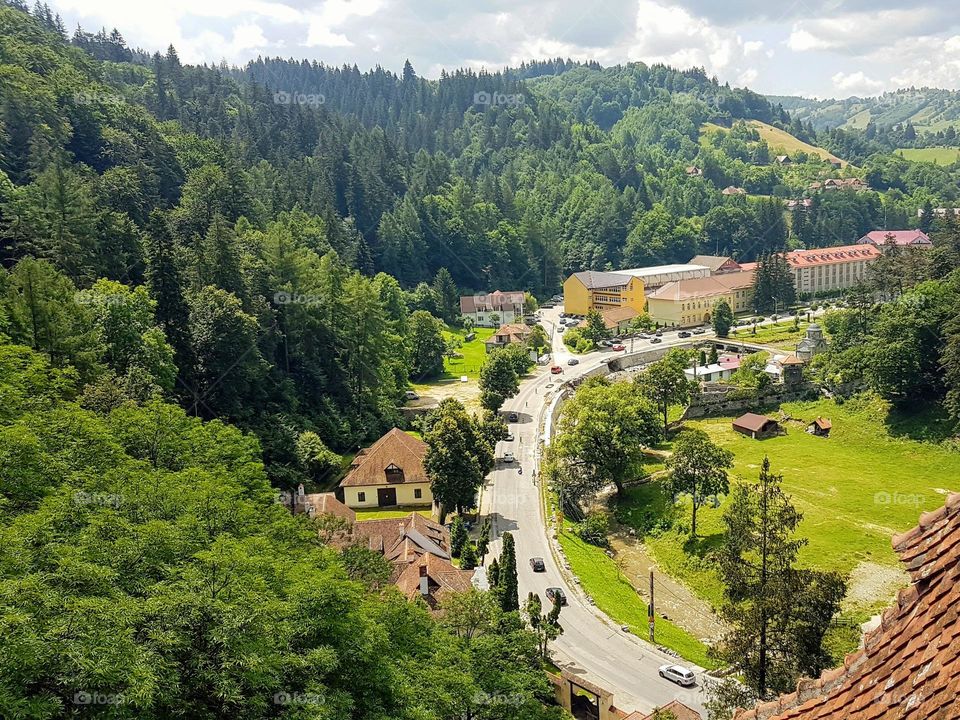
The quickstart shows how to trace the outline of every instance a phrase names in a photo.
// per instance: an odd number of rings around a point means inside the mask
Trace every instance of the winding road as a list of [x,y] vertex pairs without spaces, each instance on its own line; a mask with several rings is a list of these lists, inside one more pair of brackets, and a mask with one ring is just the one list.
[[[625,632],[591,604],[566,570],[561,569],[558,557],[549,538],[536,479],[539,460],[538,453],[545,416],[562,382],[594,370],[616,353],[607,350],[577,356],[579,365],[569,367],[566,362],[573,356],[562,343],[562,336],[556,332],[560,308],[543,311],[542,322],[553,335],[554,362],[564,369],[564,375],[551,375],[547,367],[538,367],[503,408],[505,413],[516,412],[519,420],[509,424],[515,440],[499,443],[497,458],[512,451],[518,460],[512,464],[499,464],[487,479],[481,502],[481,514],[493,516],[494,538],[490,552],[499,555],[501,533],[511,531],[516,539],[519,586],[521,603],[530,591],[537,592],[544,601],[546,587],[558,586],[564,589],[569,603],[562,611],[560,620],[565,632],[551,645],[555,664],[612,692],[615,705],[622,710],[647,712],[677,699],[707,717],[703,707],[702,669],[680,661],[697,674],[698,684],[685,689],[659,677],[658,666],[679,661],[634,635]],[[688,343],[672,333],[665,333],[662,345],[653,346],[646,340],[636,340],[634,350]],[[546,572],[533,573],[528,561],[532,557],[543,557],[546,567]]]

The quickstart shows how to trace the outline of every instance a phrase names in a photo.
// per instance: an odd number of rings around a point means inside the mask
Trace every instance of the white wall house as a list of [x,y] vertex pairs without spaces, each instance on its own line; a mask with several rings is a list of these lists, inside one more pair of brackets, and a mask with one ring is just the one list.
[[498,327],[502,325],[523,322],[524,291],[513,291],[503,292],[498,290],[491,293],[460,297],[461,315],[465,318],[470,318],[475,327]]

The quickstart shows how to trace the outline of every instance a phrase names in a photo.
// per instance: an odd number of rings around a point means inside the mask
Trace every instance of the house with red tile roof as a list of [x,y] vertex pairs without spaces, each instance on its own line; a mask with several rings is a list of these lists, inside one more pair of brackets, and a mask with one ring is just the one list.
[[423,506],[430,507],[433,503],[430,481],[424,468],[423,462],[428,446],[421,440],[394,427],[372,445],[358,452],[337,490],[337,498],[347,506],[354,509],[398,506]]
[[498,290],[493,292],[460,297],[460,311],[462,316],[471,319],[476,327],[494,327],[522,320],[525,295],[523,291],[511,291],[505,292]]
[[678,700],[675,700],[647,714],[639,712],[634,712],[625,716],[624,720],[655,720],[660,717],[672,717],[676,720],[702,720],[701,715],[697,712]]
[[512,344],[521,344],[525,342],[532,332],[531,327],[524,324],[508,324],[498,327],[492,336],[485,340],[485,348],[487,352],[499,348]]
[[871,231],[859,239],[859,244],[870,244],[880,248],[892,245],[899,247],[908,247],[929,248],[934,245],[928,235],[920,229],[912,230],[881,230]]
[[456,567],[448,560],[428,552],[407,565],[393,583],[410,600],[418,598],[424,601],[432,612],[437,612],[445,598],[453,594],[470,591],[475,571],[462,570]]
[[942,508],[921,515],[918,526],[892,539],[893,546],[911,577],[911,585],[899,593],[895,604],[883,613],[879,626],[865,634],[861,649],[847,655],[842,666],[825,672],[817,679],[800,679],[795,692],[735,713],[734,720],[954,720],[960,717],[960,494],[951,494]]

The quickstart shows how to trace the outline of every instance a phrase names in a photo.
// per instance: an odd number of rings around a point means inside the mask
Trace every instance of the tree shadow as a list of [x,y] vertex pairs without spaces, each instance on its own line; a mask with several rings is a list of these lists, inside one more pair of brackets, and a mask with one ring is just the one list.
[[912,403],[907,406],[893,406],[883,420],[888,433],[891,437],[912,439],[916,441],[938,443],[957,436],[960,426],[940,404],[932,402],[925,403]]
[[692,555],[702,559],[716,552],[724,543],[724,533],[714,533],[709,535],[692,537],[688,537],[685,541],[683,545],[684,552],[688,555]]

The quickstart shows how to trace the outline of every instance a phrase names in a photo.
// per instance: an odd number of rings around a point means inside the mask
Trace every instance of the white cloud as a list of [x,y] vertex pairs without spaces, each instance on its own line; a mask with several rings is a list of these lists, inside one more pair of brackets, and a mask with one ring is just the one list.
[[935,14],[927,8],[915,8],[908,10],[887,10],[876,12],[861,12],[804,19],[794,24],[786,44],[792,50],[799,52],[818,50],[829,50],[852,54],[857,54],[874,49],[882,45],[888,45],[904,37],[924,31],[935,21]]
[[841,95],[854,95],[869,96],[883,89],[885,83],[869,78],[863,71],[857,71],[852,73],[837,72],[831,78],[834,86]]

